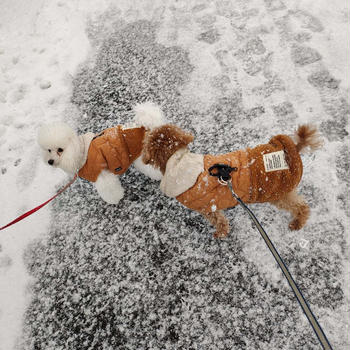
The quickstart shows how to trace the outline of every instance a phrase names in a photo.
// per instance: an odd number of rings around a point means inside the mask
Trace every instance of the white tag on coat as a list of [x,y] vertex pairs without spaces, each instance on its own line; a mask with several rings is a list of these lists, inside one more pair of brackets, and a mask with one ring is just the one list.
[[289,167],[285,159],[285,154],[283,150],[275,152],[266,154],[263,155],[263,159],[266,173],[267,172],[289,169]]

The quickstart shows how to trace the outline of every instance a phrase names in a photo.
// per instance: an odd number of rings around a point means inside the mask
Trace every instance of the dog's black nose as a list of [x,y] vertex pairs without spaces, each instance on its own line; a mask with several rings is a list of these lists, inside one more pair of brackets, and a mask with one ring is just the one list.
[[52,159],[48,160],[48,164],[51,165],[55,164],[54,163],[54,161],[55,160]]

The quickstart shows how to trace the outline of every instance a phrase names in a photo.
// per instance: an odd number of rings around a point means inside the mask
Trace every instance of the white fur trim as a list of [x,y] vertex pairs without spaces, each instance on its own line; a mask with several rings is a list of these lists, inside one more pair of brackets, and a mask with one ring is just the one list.
[[152,102],[146,102],[141,104],[137,104],[134,108],[135,116],[135,122],[139,125],[141,125],[149,128],[153,128],[157,127],[166,123],[163,113],[159,106],[158,106]]
[[124,190],[120,183],[119,176],[112,173],[104,169],[99,175],[95,184],[96,189],[99,194],[104,201],[110,204],[117,204],[123,198],[124,194]]
[[167,163],[165,173],[161,181],[160,186],[161,191],[165,193],[168,197],[176,197],[190,188],[195,184],[200,173],[204,171],[204,155],[190,153],[187,148],[182,148],[171,156]]
[[82,139],[83,144],[83,148],[82,163],[79,169],[86,163],[88,155],[88,151],[90,146],[90,144],[95,135],[91,132],[89,132],[85,134],[80,136],[81,141]]
[[154,180],[156,180],[158,181],[162,179],[162,173],[159,171],[161,170],[156,169],[152,166],[147,164],[144,164],[141,159],[141,157],[138,157],[133,163],[134,167],[139,171],[148,177]]

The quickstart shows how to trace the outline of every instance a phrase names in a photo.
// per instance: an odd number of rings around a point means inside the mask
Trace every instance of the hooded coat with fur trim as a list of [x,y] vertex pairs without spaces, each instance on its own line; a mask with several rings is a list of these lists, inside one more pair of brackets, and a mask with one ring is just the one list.
[[[181,178],[177,175],[169,181],[169,174],[173,170],[168,165],[171,158],[168,161],[166,170],[161,184],[161,188],[165,194],[173,196],[184,205],[189,208],[200,212],[207,213],[214,211],[236,206],[238,203],[232,196],[228,186],[224,186],[219,183],[217,177],[209,176],[209,168],[213,165],[219,163],[227,164],[231,167],[236,167],[237,171],[231,173],[232,184],[235,192],[245,203],[264,202],[278,200],[285,194],[291,191],[297,186],[301,179],[302,175],[302,162],[298,151],[292,139],[285,135],[279,135],[272,138],[268,144],[260,145],[252,149],[241,150],[221,155],[203,155],[201,161],[197,158],[191,161],[196,165],[199,170],[198,162],[202,161],[202,169],[197,171],[198,175],[188,189],[180,194],[176,192],[176,188],[181,188]],[[270,171],[266,171],[263,159],[263,155],[284,150],[285,160],[289,169]],[[187,165],[186,155],[180,155]],[[190,178],[185,174],[186,179]],[[177,169],[179,174],[182,172]]]
[[133,161],[140,156],[142,149],[142,145],[145,132],[145,127],[125,128],[119,125],[118,126],[107,129],[103,131],[98,135],[94,137],[90,144],[86,161],[83,167],[79,170],[78,175],[88,181],[95,182],[102,170],[108,170],[117,175],[120,175],[127,171]]

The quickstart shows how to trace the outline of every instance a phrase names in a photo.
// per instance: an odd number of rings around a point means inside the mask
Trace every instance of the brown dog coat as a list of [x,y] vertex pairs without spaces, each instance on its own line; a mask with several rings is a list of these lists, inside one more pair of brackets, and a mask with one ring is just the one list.
[[[270,140],[268,144],[260,145],[252,149],[241,150],[221,155],[204,155],[203,160],[204,171],[200,173],[194,185],[190,188],[175,198],[188,208],[205,213],[232,207],[238,204],[233,198],[229,188],[220,184],[217,178],[209,175],[208,169],[214,164],[221,163],[237,168],[237,171],[231,173],[233,188],[237,195],[246,203],[263,202],[273,201],[279,199],[285,194],[293,190],[301,180],[303,167],[302,162],[295,144],[291,138],[285,135],[277,135]],[[284,151],[285,159],[289,169],[267,171],[264,164],[263,155],[279,151]]]
[[141,155],[143,139],[145,134],[145,127],[125,128],[124,130],[123,127],[119,125],[118,126],[107,129],[103,131],[98,135],[94,137],[89,146],[87,160],[83,167],[79,170],[78,175],[88,181],[95,182],[102,170],[108,170],[117,175],[120,175],[127,171],[133,161]]

